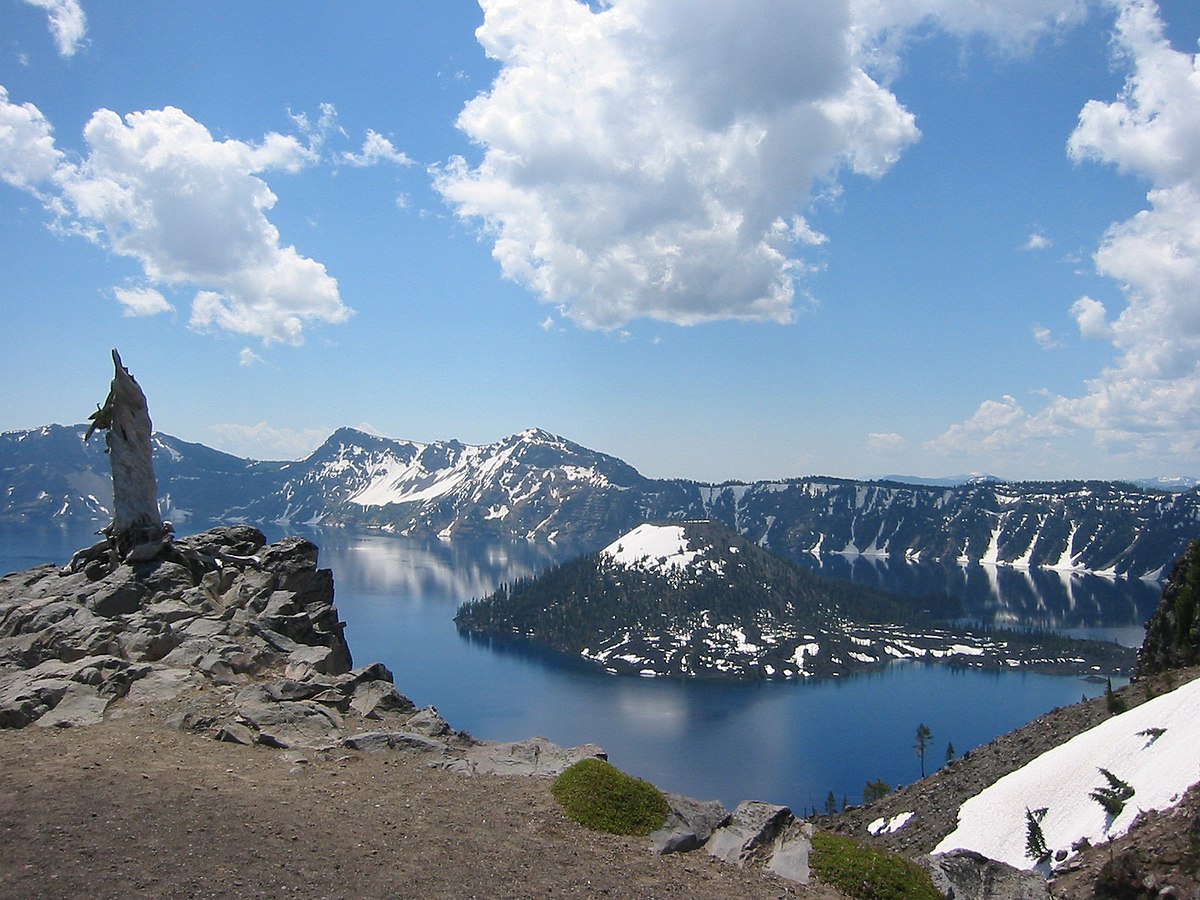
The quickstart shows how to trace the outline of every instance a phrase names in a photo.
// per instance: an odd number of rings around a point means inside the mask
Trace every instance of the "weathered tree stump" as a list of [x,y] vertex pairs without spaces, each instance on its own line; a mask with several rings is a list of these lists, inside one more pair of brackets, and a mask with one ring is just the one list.
[[92,424],[85,435],[86,442],[96,430],[104,430],[112,474],[114,507],[114,521],[102,532],[108,539],[85,552],[92,558],[106,549],[115,562],[132,562],[151,559],[161,554],[171,539],[171,525],[162,521],[157,502],[157,485],[152,462],[152,426],[144,392],[123,365],[117,349],[112,350],[115,372],[106,401],[89,418]]

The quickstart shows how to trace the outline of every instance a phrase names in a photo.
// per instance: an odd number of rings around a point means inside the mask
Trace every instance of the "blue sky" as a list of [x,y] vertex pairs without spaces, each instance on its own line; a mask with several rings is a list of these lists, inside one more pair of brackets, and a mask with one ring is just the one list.
[[0,0],[0,309],[8,376],[0,387],[0,431],[82,421],[107,392],[109,347],[117,347],[148,395],[156,428],[251,458],[300,458],[341,424],[400,438],[488,443],[534,425],[623,458],[648,475],[720,479],[988,472],[1015,479],[1200,473],[1200,5],[1190,0],[987,0],[958,4],[929,0],[615,0],[587,5],[571,0],[410,0],[386,4],[176,4],[74,0]]

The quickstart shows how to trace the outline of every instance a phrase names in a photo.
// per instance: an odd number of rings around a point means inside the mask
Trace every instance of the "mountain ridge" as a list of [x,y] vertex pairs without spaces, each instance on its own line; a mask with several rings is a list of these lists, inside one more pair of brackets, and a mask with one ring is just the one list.
[[[155,462],[164,514],[178,525],[237,522],[377,529],[395,534],[447,538],[483,537],[551,542],[594,551],[641,522],[715,519],[768,549],[791,557],[840,555],[1048,569],[1157,580],[1162,577],[1200,527],[1200,489],[1173,491],[1140,488],[1125,482],[1082,480],[1014,482],[979,481],[953,487],[817,476],[717,484],[645,477],[624,461],[534,427],[489,444],[470,445],[454,440],[427,443],[387,438],[341,427],[305,459],[285,462],[247,460],[160,432],[155,435]],[[83,426],[51,426],[0,435],[0,474],[8,482],[0,499],[0,521],[103,521],[109,514],[111,491],[102,443],[82,443]]]

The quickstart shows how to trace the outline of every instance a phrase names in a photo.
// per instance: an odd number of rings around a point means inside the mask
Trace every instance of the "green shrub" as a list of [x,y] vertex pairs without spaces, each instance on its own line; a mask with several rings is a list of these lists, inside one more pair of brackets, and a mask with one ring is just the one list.
[[825,832],[818,832],[813,835],[810,866],[819,878],[858,900],[942,900],[942,894],[934,885],[929,874],[913,862],[896,855],[862,845],[849,837]]
[[604,760],[588,759],[570,766],[555,779],[551,792],[569,817],[593,830],[625,835],[646,835],[663,826],[670,808],[662,792],[652,784],[625,774]]

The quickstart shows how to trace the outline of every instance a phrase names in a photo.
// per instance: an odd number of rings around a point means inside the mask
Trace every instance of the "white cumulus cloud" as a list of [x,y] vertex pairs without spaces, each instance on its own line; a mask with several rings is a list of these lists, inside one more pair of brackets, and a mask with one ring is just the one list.
[[72,57],[84,39],[86,32],[86,17],[78,0],[24,0],[30,5],[46,10],[49,18],[49,26],[61,56]]
[[160,291],[150,288],[114,288],[114,295],[124,309],[126,316],[135,317],[150,316],[172,311],[173,307]]
[[483,224],[504,276],[525,285],[583,327],[615,329],[639,317],[688,324],[723,319],[791,321],[797,280],[806,268],[796,246],[820,243],[820,237],[800,215],[814,188],[845,170],[880,176],[918,135],[913,117],[855,63],[849,10],[845,2],[786,4],[765,0],[719,0],[698,4],[675,0],[614,0],[595,9],[574,0],[483,0],[484,21],[476,36],[502,68],[488,91],[467,104],[457,124],[483,151],[477,165],[458,157],[435,171],[435,185],[460,216]]
[[[203,125],[175,107],[131,113],[123,117],[105,108],[94,113],[84,130],[87,152],[80,162],[71,161],[55,147],[52,128],[33,104],[14,105],[0,87],[0,179],[40,197],[64,230],[80,234],[120,255],[138,260],[149,285],[197,287],[190,323],[197,329],[218,329],[260,338],[264,342],[301,343],[307,324],[344,322],[353,312],[341,302],[337,283],[324,266],[282,243],[279,232],[266,215],[278,199],[261,176],[273,170],[294,172],[316,161],[314,150],[293,137],[269,132],[260,143],[215,139]],[[116,294],[127,309],[145,314],[149,295]]]
[[37,193],[37,186],[49,180],[62,162],[63,154],[55,145],[52,127],[38,108],[31,103],[16,104],[11,102],[6,88],[0,84],[0,178],[12,187]]
[[[1192,465],[1200,452],[1200,56],[1172,49],[1152,0],[1125,0],[1119,4],[1114,37],[1114,50],[1131,68],[1123,90],[1114,101],[1089,100],[1067,145],[1072,159],[1108,164],[1151,181],[1146,208],[1106,231],[1094,256],[1097,271],[1120,285],[1125,306],[1118,312],[1085,295],[1071,306],[1082,336],[1111,341],[1114,360],[1086,383],[1080,396],[1052,396],[1039,411],[1018,414],[999,424],[1017,441],[1068,430],[1090,436],[1112,453],[1165,465]],[[944,447],[966,431],[968,423],[952,427],[939,441]]]
[[1070,311],[1078,326],[1081,336],[1091,339],[1104,339],[1110,337],[1111,331],[1107,318],[1107,310],[1101,302],[1085,295],[1072,304]]

